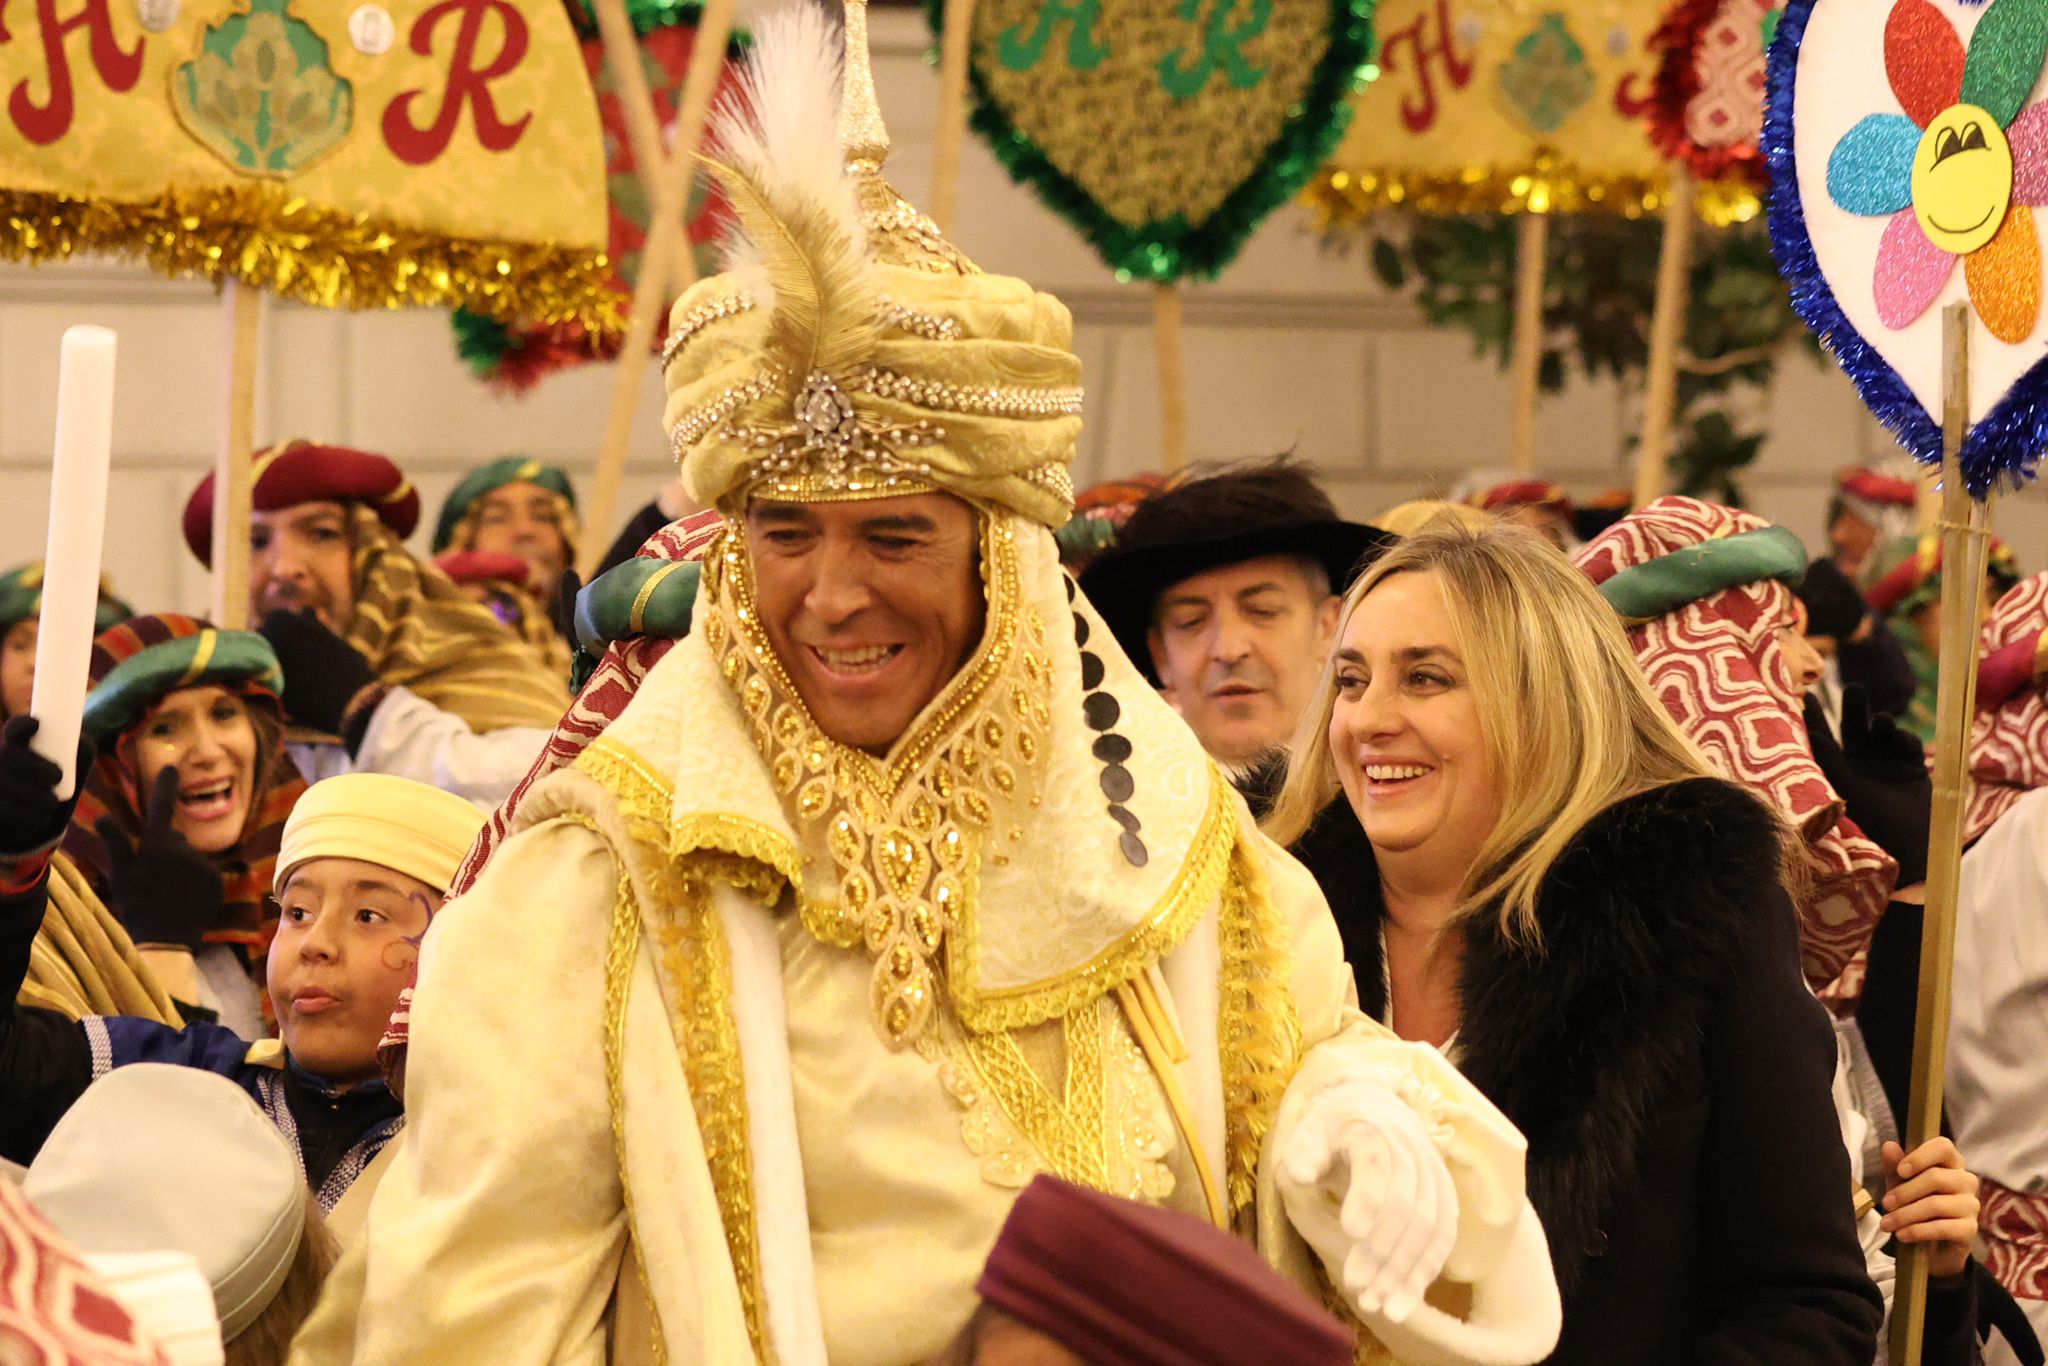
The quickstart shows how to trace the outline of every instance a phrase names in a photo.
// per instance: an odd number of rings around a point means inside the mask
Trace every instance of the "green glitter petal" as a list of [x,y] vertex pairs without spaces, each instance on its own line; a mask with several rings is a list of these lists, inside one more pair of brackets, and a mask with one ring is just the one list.
[[1976,27],[1968,51],[1961,87],[1960,103],[1977,105],[1993,115],[2002,128],[2009,125],[2019,112],[2040,75],[2044,56],[2048,54],[2048,0],[1994,0]]
[[[1120,279],[1164,283],[1216,277],[1235,257],[1258,226],[1313,179],[1342,137],[1351,117],[1350,96],[1376,77],[1377,40],[1372,22],[1377,0],[1331,0],[1331,42],[1288,123],[1249,176],[1196,228],[1178,214],[1133,228],[1113,218],[1088,192],[1059,170],[1031,138],[1015,128],[970,62],[971,126],[985,139],[1013,180],[1025,185],[1078,231]],[[936,43],[943,31],[944,0],[925,0],[927,20]]]

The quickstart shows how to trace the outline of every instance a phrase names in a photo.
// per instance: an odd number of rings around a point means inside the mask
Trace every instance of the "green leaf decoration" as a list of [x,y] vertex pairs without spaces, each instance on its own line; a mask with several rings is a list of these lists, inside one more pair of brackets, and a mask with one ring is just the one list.
[[2048,0],[1994,0],[1979,22],[1971,38],[1961,85],[1961,103],[1977,105],[1993,115],[2003,128],[2011,123],[2037,82],[2048,47]]
[[352,88],[330,67],[327,45],[310,26],[288,13],[289,0],[254,0],[247,14],[232,14],[207,32],[195,57],[172,72],[173,103],[182,126],[237,173],[281,180],[299,174],[342,143],[352,126]]
[[[970,37],[971,126],[989,143],[1008,172],[1069,221],[1120,278],[1162,283],[1215,276],[1231,261],[1259,224],[1312,178],[1349,121],[1349,96],[1377,74],[1371,18],[1375,0],[979,0]],[[933,35],[942,29],[944,0],[925,0]]]

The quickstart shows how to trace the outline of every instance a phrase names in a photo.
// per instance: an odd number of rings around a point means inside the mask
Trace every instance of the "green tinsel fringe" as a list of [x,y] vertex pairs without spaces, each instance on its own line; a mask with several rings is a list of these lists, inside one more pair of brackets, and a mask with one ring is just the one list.
[[459,355],[475,376],[488,379],[508,351],[515,349],[516,339],[511,328],[501,321],[461,308],[453,311],[452,320]]
[[[1377,0],[1331,0],[1333,29],[1330,44],[1300,103],[1308,109],[1330,108],[1332,116],[1321,124],[1307,118],[1291,121],[1249,177],[1197,228],[1179,214],[1134,229],[1109,216],[1086,190],[1062,173],[1034,141],[1015,128],[991,98],[978,68],[970,62],[971,126],[987,141],[1009,174],[1075,227],[1120,279],[1163,283],[1216,277],[1235,257],[1258,226],[1312,180],[1343,135],[1352,115],[1349,97],[1377,76],[1378,45],[1372,22]],[[944,0],[923,0],[935,45],[942,39]]]

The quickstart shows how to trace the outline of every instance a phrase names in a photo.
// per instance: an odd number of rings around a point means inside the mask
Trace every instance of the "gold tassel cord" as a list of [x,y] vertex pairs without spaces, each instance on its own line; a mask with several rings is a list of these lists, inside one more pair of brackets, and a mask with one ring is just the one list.
[[326,308],[462,307],[502,321],[541,324],[578,323],[592,332],[617,332],[623,325],[620,297],[612,286],[612,266],[602,250],[546,242],[524,243],[454,237],[320,208],[267,190],[234,188],[171,192],[148,201],[114,203],[0,189],[0,258],[42,263],[97,253],[131,257],[170,277],[200,277],[219,284],[233,277],[267,293]]

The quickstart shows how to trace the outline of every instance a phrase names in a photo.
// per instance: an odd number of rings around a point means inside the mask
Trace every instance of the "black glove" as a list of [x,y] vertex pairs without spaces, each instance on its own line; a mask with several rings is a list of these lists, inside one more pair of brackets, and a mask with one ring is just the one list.
[[265,616],[258,629],[277,655],[285,680],[283,704],[287,715],[296,723],[331,734],[341,735],[350,703],[377,681],[373,670],[363,655],[341,637],[329,630],[310,609],[294,612],[279,609]]
[[555,599],[552,605],[554,610],[553,624],[558,635],[574,648],[578,642],[574,621],[576,604],[583,585],[580,575],[572,568],[563,571],[558,581]]
[[35,751],[30,744],[40,725],[34,717],[24,715],[8,719],[0,733],[0,855],[17,857],[40,852],[58,841],[72,817],[86,774],[96,759],[91,741],[81,735],[73,795],[61,800],[54,793],[61,776],[60,767]]
[[180,780],[176,767],[168,767],[158,775],[149,797],[145,827],[140,839],[131,844],[117,820],[106,816],[95,826],[105,846],[110,866],[108,900],[136,944],[198,948],[205,932],[216,923],[224,898],[223,878],[209,859],[192,847],[172,825]]
[[1890,715],[1872,715],[1866,691],[1857,684],[1844,688],[1839,749],[1821,730],[1814,736],[1815,757],[1830,782],[1845,800],[1850,818],[1901,865],[1897,886],[1906,887],[1925,881],[1931,813],[1932,786],[1921,741],[1899,727]]

